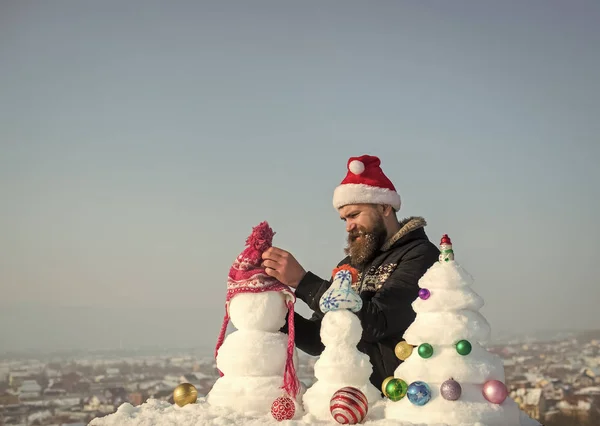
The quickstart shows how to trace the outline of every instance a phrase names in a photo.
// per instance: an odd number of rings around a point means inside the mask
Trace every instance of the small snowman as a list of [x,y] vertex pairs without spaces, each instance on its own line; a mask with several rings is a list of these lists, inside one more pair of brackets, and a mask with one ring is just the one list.
[[[274,233],[265,221],[255,227],[246,241],[246,249],[238,256],[229,272],[225,308],[225,315],[215,351],[216,362],[221,376],[207,395],[207,402],[212,405],[227,408],[249,416],[270,414],[278,420],[292,419],[301,415],[301,385],[296,374],[297,354],[294,342],[294,311],[295,295],[291,289],[267,274],[261,265],[263,252],[271,246]],[[286,313],[288,317],[289,331],[288,335],[279,331],[285,323]],[[229,319],[236,329],[225,338]]]
[[[321,340],[325,347],[314,367],[316,381],[306,392],[303,397],[304,408],[310,414],[320,419],[328,420],[335,416],[332,398],[342,389],[350,387],[361,392],[363,397],[371,404],[382,399],[379,390],[371,384],[369,379],[372,373],[372,367],[368,356],[357,349],[362,333],[362,328],[360,320],[355,313],[362,309],[362,299],[352,288],[352,283],[357,280],[358,272],[347,264],[333,270],[334,277],[330,287],[323,295],[320,300],[320,309],[324,314],[320,331]],[[356,416],[366,417],[369,405],[358,405],[347,409],[354,411]]]

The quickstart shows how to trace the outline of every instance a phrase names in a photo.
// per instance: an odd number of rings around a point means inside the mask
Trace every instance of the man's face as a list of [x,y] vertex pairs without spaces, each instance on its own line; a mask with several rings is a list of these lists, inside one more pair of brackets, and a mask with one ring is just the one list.
[[350,261],[353,266],[361,268],[372,259],[387,239],[387,231],[384,223],[383,214],[380,206],[368,204],[356,204],[345,206],[339,209],[340,218],[346,222],[346,229],[348,233],[347,246],[345,249],[345,253],[350,256]]

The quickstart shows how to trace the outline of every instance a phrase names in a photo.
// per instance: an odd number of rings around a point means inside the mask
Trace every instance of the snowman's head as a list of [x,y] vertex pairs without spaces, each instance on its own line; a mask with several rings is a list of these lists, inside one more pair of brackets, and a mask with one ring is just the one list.
[[269,291],[258,293],[242,293],[235,296],[229,301],[228,308],[230,319],[235,328],[239,330],[254,330],[270,332],[278,332],[285,324],[285,318],[288,311],[286,302],[286,298],[282,292]]
[[[261,311],[271,318],[277,317],[279,312],[287,309],[287,305],[295,302],[295,294],[289,286],[284,285],[275,278],[267,274],[262,264],[262,253],[271,246],[274,233],[267,223],[263,222],[254,228],[246,241],[246,249],[238,256],[230,269],[227,282],[226,308],[228,315],[236,317],[241,326],[253,317],[258,317]],[[274,310],[272,316],[263,308],[267,305]]]
[[227,313],[232,317],[238,313],[242,313],[242,315],[247,315],[251,312],[256,316],[258,311],[263,311],[266,304],[276,312],[282,309],[287,310],[290,304],[294,304],[296,300],[295,294],[291,288],[284,285],[274,278],[267,275],[264,270],[255,273],[249,280],[243,279],[233,280],[230,276],[226,298],[226,305]]

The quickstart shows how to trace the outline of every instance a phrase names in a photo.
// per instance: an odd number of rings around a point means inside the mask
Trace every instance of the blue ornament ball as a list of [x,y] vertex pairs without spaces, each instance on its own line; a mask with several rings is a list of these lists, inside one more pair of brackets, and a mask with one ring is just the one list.
[[429,386],[425,382],[419,381],[415,381],[408,386],[407,395],[406,395],[410,402],[418,406],[422,406],[426,404],[431,398],[431,390]]

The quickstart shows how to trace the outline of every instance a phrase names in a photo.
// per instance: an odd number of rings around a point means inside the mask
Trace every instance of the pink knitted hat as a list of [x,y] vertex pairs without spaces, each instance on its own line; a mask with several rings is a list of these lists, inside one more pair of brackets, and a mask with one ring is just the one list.
[[282,387],[290,397],[295,398],[299,389],[299,383],[293,362],[294,344],[294,305],[296,297],[293,291],[287,286],[279,282],[276,278],[269,276],[261,265],[263,252],[272,246],[272,239],[275,234],[266,221],[254,227],[251,234],[246,241],[246,247],[236,259],[230,269],[227,282],[227,289],[224,321],[218,339],[215,351],[215,359],[224,340],[229,320],[229,304],[232,298],[241,293],[258,293],[268,291],[278,291],[283,293],[288,310],[288,339],[287,356],[284,375],[284,383]]

